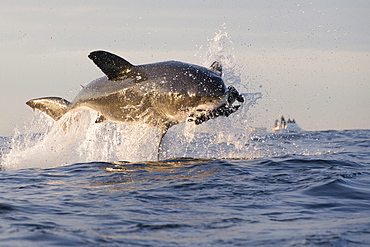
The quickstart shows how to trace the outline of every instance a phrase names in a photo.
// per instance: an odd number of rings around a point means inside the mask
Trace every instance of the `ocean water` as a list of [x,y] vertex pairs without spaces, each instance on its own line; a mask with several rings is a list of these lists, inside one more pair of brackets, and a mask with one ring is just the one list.
[[226,84],[233,85],[244,95],[246,102],[241,109],[227,118],[216,118],[198,126],[191,123],[180,124],[171,128],[163,141],[162,151],[158,161],[157,152],[160,131],[140,123],[128,126],[108,122],[95,125],[96,112],[86,111],[68,113],[57,123],[38,111],[24,125],[16,128],[12,137],[0,137],[0,246],[370,246],[370,130],[318,131],[306,131],[294,133],[250,133],[248,125],[248,109],[264,96],[257,92],[251,92],[248,83],[241,78],[232,49],[232,43],[225,32],[219,32],[210,43],[208,50],[201,57],[205,66],[217,59],[223,64]]
[[[1,246],[43,246],[47,245],[70,246],[81,245],[100,246],[369,246],[370,240],[370,130],[354,130],[336,131],[323,131],[292,133],[250,133],[244,144],[245,150],[266,150],[253,153],[251,158],[244,157],[226,158],[174,158],[156,161],[129,162],[125,161],[105,162],[83,162],[48,168],[39,167],[10,169],[0,172],[0,240]],[[2,151],[7,151],[8,139],[2,137]],[[232,143],[221,143],[227,149]]]

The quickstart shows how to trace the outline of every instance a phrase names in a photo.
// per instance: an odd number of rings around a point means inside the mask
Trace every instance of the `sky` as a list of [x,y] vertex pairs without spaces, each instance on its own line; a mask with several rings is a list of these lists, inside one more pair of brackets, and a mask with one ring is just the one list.
[[104,74],[86,57],[91,51],[101,49],[118,54],[134,64],[142,64],[170,60],[176,60],[197,64],[202,64],[202,57],[215,34],[221,30],[225,31],[231,41],[235,66],[248,92],[260,92],[264,95],[248,113],[247,123],[251,126],[272,128],[274,121],[282,115],[295,119],[304,130],[351,129],[370,129],[370,1],[365,0],[343,1],[281,1],[237,1],[199,0],[117,1],[0,1],[0,115],[0,136],[12,136],[15,127],[25,125],[32,114],[32,110],[24,104],[27,100],[39,97],[58,96],[72,100],[81,87]]

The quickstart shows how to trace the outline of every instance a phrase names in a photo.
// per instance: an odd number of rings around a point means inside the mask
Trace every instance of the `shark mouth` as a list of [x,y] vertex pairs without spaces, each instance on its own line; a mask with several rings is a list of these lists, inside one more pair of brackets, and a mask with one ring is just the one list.
[[211,119],[218,118],[216,117],[223,116],[227,117],[230,115],[235,112],[239,109],[241,105],[237,105],[233,106],[232,104],[236,101],[240,102],[244,102],[244,98],[243,97],[233,86],[229,86],[228,89],[225,94],[227,102],[223,104],[217,108],[209,111],[205,110],[198,110],[194,113],[190,114],[188,118],[187,119],[188,122],[195,122],[196,126]]

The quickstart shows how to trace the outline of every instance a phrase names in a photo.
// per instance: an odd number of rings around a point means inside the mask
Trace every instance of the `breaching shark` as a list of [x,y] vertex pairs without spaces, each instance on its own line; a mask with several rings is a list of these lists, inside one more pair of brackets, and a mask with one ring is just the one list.
[[160,154],[162,140],[170,127],[176,124],[187,121],[199,124],[220,116],[228,116],[238,110],[241,105],[233,102],[244,102],[243,96],[232,86],[226,87],[222,77],[222,65],[216,61],[208,69],[200,66],[176,61],[169,61],[140,65],[134,65],[119,56],[106,51],[93,51],[88,56],[102,71],[106,75],[91,82],[81,90],[72,102],[59,97],[46,97],[29,100],[25,103],[33,109],[38,109],[57,121],[67,112],[87,107],[98,112],[96,123],[111,121],[123,123],[142,121],[147,124],[158,127],[161,131],[158,149],[158,159]]

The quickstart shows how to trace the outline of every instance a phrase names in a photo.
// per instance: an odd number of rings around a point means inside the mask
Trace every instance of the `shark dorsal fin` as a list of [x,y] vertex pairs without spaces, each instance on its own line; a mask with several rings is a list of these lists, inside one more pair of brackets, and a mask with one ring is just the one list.
[[217,61],[215,61],[215,63],[214,61],[210,67],[210,71],[211,70],[220,76],[222,76],[222,65]]
[[103,51],[92,51],[88,56],[102,71],[107,76],[109,80],[113,80],[118,78],[131,71],[134,67],[134,65],[133,65],[124,59],[116,55],[109,52]]

